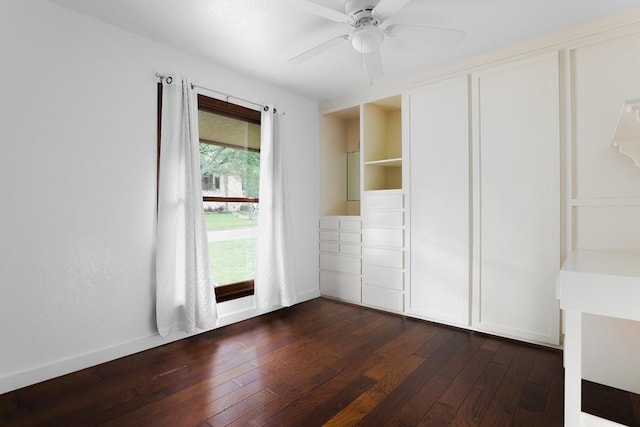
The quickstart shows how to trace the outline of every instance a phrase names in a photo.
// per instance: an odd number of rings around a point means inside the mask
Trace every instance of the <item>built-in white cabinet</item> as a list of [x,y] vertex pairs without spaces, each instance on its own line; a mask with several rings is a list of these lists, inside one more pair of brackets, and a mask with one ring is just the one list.
[[[435,81],[399,95],[323,114],[321,144],[329,144],[321,150],[327,184],[323,184],[320,232],[320,288],[323,295],[389,311],[537,343],[559,344],[559,307],[554,293],[555,276],[560,266],[560,99],[558,55],[554,53],[532,56]],[[359,140],[361,185],[357,213],[358,225],[343,222],[353,212],[343,194],[345,175],[333,175],[331,167],[342,168],[341,160],[349,140]],[[356,123],[360,133],[355,136]]]
[[407,313],[421,317],[458,325],[468,326],[470,322],[470,184],[469,153],[470,141],[468,81],[466,75],[426,86],[408,94],[407,101],[409,137],[408,142],[410,154],[405,162],[409,170],[407,201],[410,241],[408,250],[410,281],[407,291]]
[[320,247],[319,261],[320,271],[320,291],[323,295],[355,303],[361,303],[361,284],[362,266],[361,262],[362,250],[361,243],[362,237],[360,217],[352,216],[327,216],[320,219],[319,229]]
[[474,229],[473,326],[479,330],[551,344],[559,344],[559,307],[555,292],[555,278],[560,266],[560,184],[559,73],[557,52],[516,61],[472,74],[473,113]]

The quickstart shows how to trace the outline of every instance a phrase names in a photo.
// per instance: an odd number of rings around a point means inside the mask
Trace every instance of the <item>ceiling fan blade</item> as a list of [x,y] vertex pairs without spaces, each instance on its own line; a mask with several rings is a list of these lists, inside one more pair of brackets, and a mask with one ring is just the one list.
[[377,6],[373,9],[373,13],[379,18],[386,19],[390,17],[396,13],[406,5],[411,0],[380,0]]
[[349,39],[349,35],[344,34],[329,40],[306,51],[290,59],[288,62],[292,64],[300,64],[328,50],[345,42]]
[[426,26],[399,24],[391,24],[385,30],[386,34],[392,37],[403,36],[436,42],[441,44],[454,45],[460,43],[465,37],[465,32],[461,30]]
[[345,13],[320,5],[309,0],[279,0],[301,11],[340,23],[346,23],[349,21],[349,17]]
[[375,51],[370,53],[362,53],[365,65],[370,78],[375,79],[382,77],[384,73],[381,54],[379,49]]

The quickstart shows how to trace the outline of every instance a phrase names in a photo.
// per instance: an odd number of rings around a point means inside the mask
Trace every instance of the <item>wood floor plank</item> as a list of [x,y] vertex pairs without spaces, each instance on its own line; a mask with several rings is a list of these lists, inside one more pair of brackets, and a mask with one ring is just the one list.
[[498,389],[491,404],[481,422],[480,426],[488,426],[509,425],[515,412],[522,393],[522,390],[527,378],[535,357],[535,352],[532,348],[524,346],[519,348],[510,366],[508,371]]
[[475,426],[479,425],[485,414],[495,394],[498,387],[507,371],[507,366],[491,361],[483,371],[472,389],[467,395],[465,399],[459,407],[455,415],[450,424],[452,426]]
[[[448,425],[455,416],[461,406],[476,384],[478,380],[487,366],[492,360],[494,353],[488,350],[480,349],[478,344],[478,349],[464,366],[464,368],[456,375],[432,408],[424,416],[420,424],[425,425]],[[438,374],[449,377],[447,368]],[[465,352],[458,352],[456,356],[465,354]],[[456,366],[457,363],[453,363],[448,366]]]
[[355,425],[365,416],[381,401],[390,393],[412,372],[421,364],[424,362],[424,359],[413,355],[402,359],[402,363],[398,363],[398,359],[392,358],[390,359],[386,358],[367,372],[366,376],[377,381],[375,385],[362,394],[354,401],[324,424],[328,427],[335,426],[339,427]]
[[[450,372],[450,366],[459,364],[461,359],[454,357],[459,352],[461,348],[469,348],[464,344],[468,344],[473,338],[473,334],[462,333],[451,334],[448,340],[442,342],[438,350],[431,354],[431,356],[423,361],[417,369],[409,375],[407,379],[380,402],[374,409],[369,412],[363,420],[363,424],[378,422],[384,424],[393,424],[397,420],[393,420],[398,414],[402,414],[402,409],[421,388],[423,384],[429,380],[434,374],[443,372]],[[480,343],[471,346],[477,348]],[[449,375],[439,375],[446,378]],[[406,420],[397,421],[398,422],[406,422]]]
[[[554,427],[563,425],[564,374],[561,351],[531,345],[329,300],[320,298],[307,302],[15,391],[0,395],[0,426],[132,426],[288,426],[352,425],[369,426],[414,426],[418,425],[489,426],[516,425]],[[632,426],[640,426],[640,395],[586,384],[594,394],[582,400],[586,411],[602,411],[605,418],[622,420]]]

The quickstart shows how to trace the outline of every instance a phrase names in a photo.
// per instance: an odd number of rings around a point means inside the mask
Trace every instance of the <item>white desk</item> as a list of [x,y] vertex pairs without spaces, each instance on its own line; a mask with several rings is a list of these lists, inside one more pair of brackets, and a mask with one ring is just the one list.
[[565,427],[573,427],[599,425],[619,425],[610,421],[581,412],[582,348],[582,313],[587,313],[640,321],[640,252],[597,251],[575,250],[570,253],[557,277],[557,296],[560,301],[560,306],[565,312],[565,330],[564,353],[565,375]]

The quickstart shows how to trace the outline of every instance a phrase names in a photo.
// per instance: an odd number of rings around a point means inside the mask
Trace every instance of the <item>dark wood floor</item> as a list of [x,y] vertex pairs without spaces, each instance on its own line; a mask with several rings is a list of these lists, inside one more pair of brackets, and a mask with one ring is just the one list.
[[[296,306],[35,385],[0,396],[0,425],[95,426],[221,426],[225,425],[308,426],[320,425],[341,426],[435,426],[454,425],[477,426],[561,426],[563,422],[563,373],[561,352],[321,299],[317,299]],[[614,415],[620,421],[639,426],[640,405],[637,396],[604,389],[595,397],[585,398],[603,415]]]

